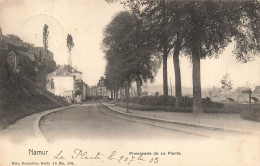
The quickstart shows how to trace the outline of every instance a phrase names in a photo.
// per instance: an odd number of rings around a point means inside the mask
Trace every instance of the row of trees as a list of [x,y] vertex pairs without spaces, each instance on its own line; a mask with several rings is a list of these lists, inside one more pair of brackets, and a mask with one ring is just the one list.
[[155,50],[155,42],[151,40],[151,35],[148,30],[144,26],[143,21],[135,15],[129,12],[120,12],[111,22],[105,29],[105,36],[103,40],[103,50],[105,51],[107,63],[105,75],[106,75],[106,85],[117,97],[118,89],[122,87],[125,87],[126,96],[128,96],[130,84],[135,80],[137,87],[137,93],[139,97],[141,94],[141,85],[149,80],[153,80],[159,66],[160,62],[160,57],[154,54]]
[[[161,55],[163,62],[163,91],[165,96],[168,96],[167,73],[167,62],[169,55],[173,55],[174,70],[175,74],[176,101],[178,106],[182,98],[181,85],[181,76],[179,62],[179,55],[182,54],[189,57],[193,65],[192,79],[193,81],[193,110],[195,113],[202,112],[201,93],[200,59],[208,57],[218,57],[231,42],[235,42],[235,47],[233,52],[237,60],[241,62],[247,62],[253,59],[257,53],[259,56],[260,48],[259,39],[260,31],[259,27],[260,21],[260,2],[256,0],[246,1],[172,1],[160,0],[156,1],[142,0],[119,0],[124,6],[130,9],[132,17],[136,17],[143,24],[140,27],[130,24],[131,20],[125,17],[127,24],[120,24],[113,26],[115,19],[119,17],[123,13],[119,13],[106,28],[104,42],[106,46],[107,67],[106,74],[107,78],[111,77],[109,70],[114,70],[118,78],[122,79],[123,76],[117,70],[122,72],[131,66],[130,63],[124,64],[120,62],[127,61],[125,50],[127,50],[126,46],[131,43],[127,41],[125,47],[113,48],[124,41],[124,36],[126,40],[136,37],[140,37],[137,32],[144,30],[146,33],[146,38],[140,43],[149,43],[150,48],[142,45],[136,48],[145,50],[149,57]],[[141,60],[143,55],[143,51],[137,54]],[[108,0],[109,4],[118,0]],[[114,56],[115,60],[109,60],[110,56]],[[113,29],[115,33],[110,33],[109,29]],[[116,36],[121,40],[112,40]],[[132,45],[138,44],[140,38],[136,44],[134,39]],[[125,25],[129,31],[124,32]],[[111,38],[109,44],[106,38]],[[113,77],[114,82],[119,80]],[[151,63],[152,58],[147,61]],[[131,52],[127,54],[133,56]],[[135,73],[129,69],[130,73]],[[127,33],[124,35],[121,33]]]

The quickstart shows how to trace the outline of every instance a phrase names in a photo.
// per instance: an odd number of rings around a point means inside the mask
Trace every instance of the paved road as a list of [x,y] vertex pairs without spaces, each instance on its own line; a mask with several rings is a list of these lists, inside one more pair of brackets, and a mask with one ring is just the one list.
[[152,122],[147,120],[135,119],[127,117],[118,114],[111,111],[100,104],[96,103],[94,104],[87,104],[77,107],[53,113],[44,117],[40,122],[40,128],[47,140],[51,142],[63,138],[71,138],[94,139],[121,139],[174,139],[178,140],[189,139],[199,139],[212,137],[215,138],[222,138],[223,133],[218,133],[210,131],[206,131],[201,129],[197,129],[180,126],[175,125],[163,124],[159,122]]
[[[259,139],[251,138],[248,140],[235,136],[236,139],[222,139],[227,136],[230,138],[231,134],[209,130],[188,127],[147,120],[131,118],[114,112],[99,104],[96,103],[92,104],[86,104],[63,110],[45,116],[40,122],[40,128],[46,138],[50,144],[46,144],[38,141],[35,142],[32,138],[34,134],[31,126],[37,118],[38,114],[33,115],[22,119],[12,126],[5,130],[3,134],[13,137],[15,142],[21,142],[19,153],[14,145],[8,147],[10,159],[13,162],[13,152],[27,156],[29,155],[23,150],[33,147],[36,149],[48,149],[51,154],[47,158],[57,154],[57,151],[62,150],[66,156],[70,156],[73,148],[82,149],[87,151],[90,157],[98,152],[102,152],[102,154],[109,155],[113,150],[117,151],[118,158],[122,155],[130,157],[129,152],[180,152],[181,156],[173,155],[159,155],[160,159],[160,165],[168,165],[174,163],[177,165],[207,165],[210,160],[211,165],[242,165],[258,165],[254,163],[259,163],[259,150],[255,147],[259,147]],[[92,163],[88,160],[75,160],[76,165],[91,165],[100,164],[100,161]],[[144,156],[147,161],[154,156]],[[45,156],[38,156],[41,161]],[[110,161],[113,166],[117,161]],[[28,138],[29,141],[24,143],[23,140]],[[147,165],[147,163],[142,164]]]

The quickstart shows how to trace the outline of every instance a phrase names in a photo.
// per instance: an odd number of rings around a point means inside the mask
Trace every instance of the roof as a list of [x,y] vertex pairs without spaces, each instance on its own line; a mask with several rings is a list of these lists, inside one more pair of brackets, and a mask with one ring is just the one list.
[[63,65],[61,66],[60,66],[55,70],[51,73],[46,76],[73,76],[73,73],[78,73],[83,74],[72,67],[67,65]]
[[83,73],[79,71],[72,67],[68,65],[64,65],[64,69],[70,72],[71,73],[81,73],[81,74]]

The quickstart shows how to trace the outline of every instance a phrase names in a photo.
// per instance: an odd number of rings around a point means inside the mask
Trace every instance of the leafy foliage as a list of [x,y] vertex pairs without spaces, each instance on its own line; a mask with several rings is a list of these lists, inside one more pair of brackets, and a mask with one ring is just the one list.
[[74,46],[73,38],[69,33],[67,36],[67,47],[69,51],[70,52]]
[[43,28],[43,43],[45,51],[48,51],[48,41],[49,33],[48,26],[46,23]]
[[232,85],[233,87],[232,82],[232,81],[229,74],[225,74],[222,79],[221,81],[220,81],[222,86],[221,87],[225,92],[226,95],[226,92],[230,92],[231,89],[232,91]]
[[[165,96],[161,95],[163,96],[157,96],[159,97],[153,96],[134,97],[129,98],[129,102],[132,103],[143,105],[152,106],[175,106],[176,97],[172,96]],[[221,108],[224,106],[223,104],[211,101],[210,98],[206,98],[202,100],[203,107],[210,108]],[[193,101],[191,97],[185,96],[182,99],[181,105],[179,106],[184,107],[192,107],[192,103]],[[126,99],[124,98],[122,99],[118,99],[115,101],[122,102],[126,102]]]
[[142,21],[132,14],[128,12],[121,12],[117,14],[106,28],[104,32],[105,36],[103,40],[103,49],[106,54],[106,58],[107,62],[105,75],[106,77],[106,84],[112,89],[117,89],[124,86],[126,82],[129,86],[131,82],[136,81],[140,81],[141,83],[153,80],[158,68],[160,62],[160,58],[154,53],[154,44],[152,40],[150,40],[150,36],[147,30],[143,26]]
[[[158,41],[162,41],[163,44],[157,48],[165,48],[166,43],[169,44],[176,42],[176,38],[181,38],[181,51],[191,58],[193,65],[193,104],[194,112],[202,112],[200,67],[200,59],[208,57],[218,57],[231,42],[235,41],[235,48],[233,52],[238,60],[242,62],[247,62],[253,60],[255,55],[259,55],[260,49],[260,44],[259,40],[260,32],[259,26],[260,22],[260,3],[258,0],[244,1],[168,1],[164,0],[160,1],[138,0],[118,0],[124,5],[139,16],[142,19],[147,20],[148,24],[147,24],[155,36],[159,37]],[[170,50],[164,50],[165,52]]]

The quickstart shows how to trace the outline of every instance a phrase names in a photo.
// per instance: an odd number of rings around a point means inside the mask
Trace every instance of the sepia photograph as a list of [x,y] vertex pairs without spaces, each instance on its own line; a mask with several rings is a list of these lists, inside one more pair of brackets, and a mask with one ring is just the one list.
[[0,0],[0,166],[207,166],[259,166],[260,160],[260,0],[255,0]]

